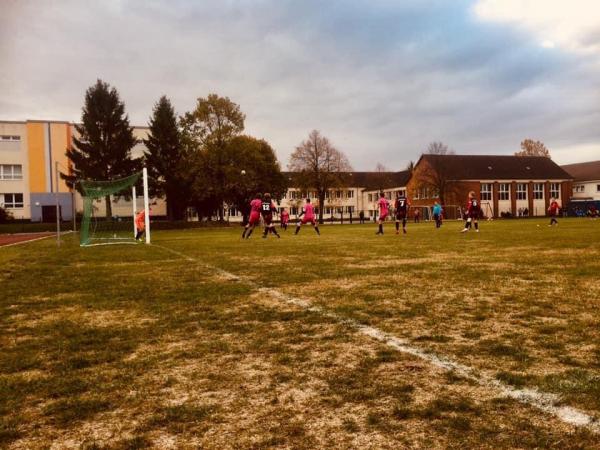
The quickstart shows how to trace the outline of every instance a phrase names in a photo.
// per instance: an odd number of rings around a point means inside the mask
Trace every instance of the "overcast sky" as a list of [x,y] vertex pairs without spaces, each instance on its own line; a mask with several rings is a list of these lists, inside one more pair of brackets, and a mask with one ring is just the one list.
[[118,88],[133,125],[146,125],[154,103],[163,94],[170,98],[179,114],[193,108],[197,98],[213,93],[232,98],[246,114],[246,132],[271,142],[285,168],[295,146],[316,128],[347,154],[355,170],[373,170],[378,161],[395,170],[403,169],[409,160],[416,160],[432,140],[443,141],[458,153],[512,154],[525,137],[543,141],[559,164],[600,159],[600,0],[370,0],[358,1],[264,0],[242,1],[156,0],[1,0],[0,9],[0,120],[44,119],[79,121],[85,90],[99,78]]

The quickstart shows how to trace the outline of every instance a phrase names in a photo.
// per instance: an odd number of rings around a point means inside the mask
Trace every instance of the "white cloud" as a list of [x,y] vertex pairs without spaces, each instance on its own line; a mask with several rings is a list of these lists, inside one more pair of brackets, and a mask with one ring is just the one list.
[[511,23],[523,28],[532,33],[544,48],[552,48],[556,45],[572,51],[593,52],[600,53],[600,2],[595,0],[479,0],[473,7],[473,11],[478,18],[487,21]]

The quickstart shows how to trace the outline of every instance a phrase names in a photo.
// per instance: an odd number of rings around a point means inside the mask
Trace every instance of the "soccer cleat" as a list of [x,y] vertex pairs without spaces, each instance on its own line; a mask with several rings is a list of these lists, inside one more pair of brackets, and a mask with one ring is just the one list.
[[403,229],[403,234],[407,234],[407,233],[406,229]]
[[475,233],[479,233],[479,229],[474,230],[477,232]]
[[397,229],[396,231],[396,235],[399,235],[399,231]]
[[468,228],[463,228],[465,229],[461,230],[461,233],[464,233],[468,231]]

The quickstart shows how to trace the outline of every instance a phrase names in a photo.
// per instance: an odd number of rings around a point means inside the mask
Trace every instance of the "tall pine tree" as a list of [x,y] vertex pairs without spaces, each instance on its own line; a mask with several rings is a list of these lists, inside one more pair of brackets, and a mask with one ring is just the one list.
[[149,174],[154,179],[150,189],[152,195],[166,197],[167,207],[167,214],[170,220],[180,220],[184,219],[189,193],[187,175],[186,153],[182,145],[181,138],[174,109],[166,96],[162,96],[155,105],[149,124],[150,131],[147,139],[144,140],[147,150],[144,155]]
[[[72,174],[62,176],[71,186],[75,184],[77,180],[114,180],[128,176],[140,169],[140,160],[132,158],[131,151],[137,142],[125,111],[124,103],[120,99],[116,89],[100,79],[86,91],[81,123],[74,126],[79,136],[73,137],[73,149],[67,149],[66,154],[73,165]],[[112,214],[110,196],[106,196],[106,217],[110,218]]]

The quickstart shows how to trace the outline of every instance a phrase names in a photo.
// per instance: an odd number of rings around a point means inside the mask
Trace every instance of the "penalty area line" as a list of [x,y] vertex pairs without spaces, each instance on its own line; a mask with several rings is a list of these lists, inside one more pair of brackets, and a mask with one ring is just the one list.
[[572,425],[585,428],[595,433],[600,433],[600,423],[598,419],[577,408],[557,405],[561,397],[557,395],[529,388],[519,389],[504,383],[497,379],[484,374],[479,373],[474,369],[443,356],[437,355],[412,344],[408,341],[389,334],[376,327],[369,326],[314,305],[309,300],[291,296],[274,288],[268,288],[260,287],[257,283],[201,261],[176,250],[158,245],[151,244],[155,247],[163,249],[181,257],[186,260],[201,265],[227,279],[231,281],[240,281],[250,285],[260,292],[278,300],[335,320],[340,323],[344,324],[365,336],[378,341],[395,350],[418,358],[437,368],[453,372],[476,383],[481,386],[496,391],[501,397],[510,398],[554,416],[563,422]]
[[[0,245],[0,248],[10,247],[18,245],[21,245],[37,241],[54,237],[55,239],[56,237],[56,233],[53,233],[48,235],[37,238],[32,239],[24,240],[17,242],[8,244]],[[66,231],[68,232],[63,232],[62,231],[61,236],[73,233],[73,231]],[[28,234],[38,234],[36,233],[25,233]]]

